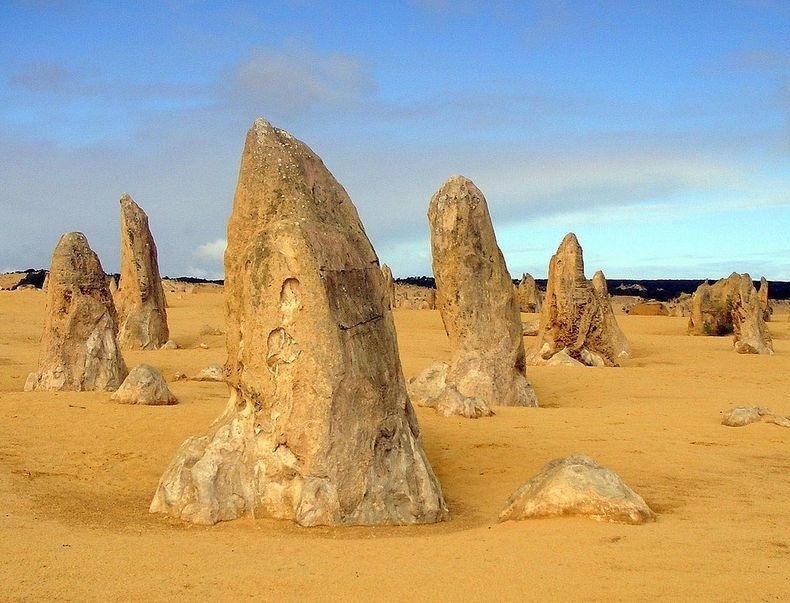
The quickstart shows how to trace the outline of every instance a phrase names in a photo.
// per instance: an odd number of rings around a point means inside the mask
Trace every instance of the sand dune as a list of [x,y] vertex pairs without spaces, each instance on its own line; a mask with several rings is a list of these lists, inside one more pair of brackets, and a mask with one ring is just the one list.
[[[136,407],[111,404],[108,393],[21,392],[26,376],[35,368],[44,310],[44,293],[28,290],[0,294],[0,600],[184,600],[253,598],[267,600],[711,600],[776,601],[790,598],[790,430],[764,422],[737,429],[720,426],[720,411],[737,404],[759,404],[790,416],[790,322],[784,313],[769,324],[776,352],[774,356],[735,355],[729,338],[686,337],[686,318],[617,316],[634,353],[620,368],[529,367],[529,376],[543,408],[498,408],[490,419],[440,418],[430,409],[417,408],[427,451],[451,508],[452,520],[439,525],[397,528],[300,528],[288,522],[247,519],[200,528],[147,512],[157,481],[179,444],[189,435],[201,434],[227,403],[227,389],[220,383],[180,381],[169,384],[181,403],[172,407]],[[582,451],[618,473],[660,515],[657,522],[637,527],[566,518],[497,524],[496,517],[510,493],[551,459]],[[145,360],[169,379],[178,371],[192,375],[210,363],[225,362],[224,336],[199,334],[205,323],[222,328],[224,311],[221,291],[206,289],[194,294],[168,293],[170,332],[184,349],[124,353],[129,367]],[[395,311],[404,372],[409,377],[450,352],[437,311]]]

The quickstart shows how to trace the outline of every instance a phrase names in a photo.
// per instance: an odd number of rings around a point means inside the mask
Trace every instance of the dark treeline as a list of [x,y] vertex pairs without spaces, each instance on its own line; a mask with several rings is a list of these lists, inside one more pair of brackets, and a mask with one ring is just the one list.
[[[652,300],[663,301],[673,300],[683,293],[692,294],[705,279],[617,279],[607,278],[608,290],[611,295],[632,295]],[[790,282],[782,281],[769,281],[769,295],[770,299],[783,300],[790,299]],[[434,277],[420,276],[395,279],[397,282],[435,288]],[[541,290],[545,291],[547,279],[535,279],[536,283]],[[755,287],[759,288],[760,282],[755,280]],[[708,282],[713,283],[718,279],[709,279]],[[518,284],[519,280],[514,280],[514,284]]]

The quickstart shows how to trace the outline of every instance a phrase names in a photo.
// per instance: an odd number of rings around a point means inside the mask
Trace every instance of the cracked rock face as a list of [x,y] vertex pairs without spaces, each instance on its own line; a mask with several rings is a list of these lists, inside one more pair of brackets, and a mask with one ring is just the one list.
[[169,339],[165,296],[159,270],[156,246],[148,224],[148,217],[126,192],[120,199],[121,215],[121,274],[115,298],[119,319],[119,341],[123,349],[157,349],[163,346]]
[[732,273],[727,279],[720,280],[713,284],[702,283],[695,292],[692,298],[688,329],[688,334],[718,336],[732,333],[734,349],[737,353],[760,354],[773,354],[773,342],[764,319],[765,307],[762,303],[749,274]]
[[[415,397],[416,404],[438,408],[443,415],[455,414],[472,418],[492,415],[489,406],[537,406],[537,398],[525,376],[525,355],[519,309],[515,290],[496,239],[485,197],[472,181],[461,176],[452,176],[431,199],[428,213],[431,235],[433,269],[437,290],[437,304],[449,339],[451,359],[445,373],[431,367],[411,382],[422,381],[421,391],[437,390],[437,395]],[[441,379],[438,388],[424,382],[429,379]]]
[[630,356],[630,345],[616,321],[608,295],[606,280],[602,272],[598,271],[592,280],[587,280],[584,273],[583,251],[574,233],[568,233],[549,263],[547,289],[542,307],[536,352],[529,360],[534,364],[544,364],[560,353],[589,366],[617,366],[618,359]]
[[37,371],[29,376],[24,390],[114,391],[120,386],[128,372],[117,343],[116,311],[99,258],[90,248],[87,239],[82,233],[73,232],[62,235],[54,251],[47,286],[47,310]]
[[161,479],[150,509],[197,523],[209,524],[246,515],[291,519],[304,526],[355,524],[400,524],[438,522],[448,516],[441,489],[423,449],[418,424],[405,389],[388,295],[375,253],[368,240],[352,202],[321,161],[305,144],[259,118],[248,132],[228,232],[228,245],[225,257],[225,285],[228,358],[224,375],[231,391],[228,406],[204,436],[190,438],[182,445]]

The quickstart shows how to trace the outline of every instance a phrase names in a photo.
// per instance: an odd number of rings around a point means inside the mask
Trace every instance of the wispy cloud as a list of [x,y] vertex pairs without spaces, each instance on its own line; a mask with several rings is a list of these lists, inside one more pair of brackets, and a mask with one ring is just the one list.
[[198,246],[195,250],[193,255],[198,258],[206,260],[219,261],[223,260],[225,250],[227,246],[227,240],[223,238],[224,239],[217,239],[208,243]]

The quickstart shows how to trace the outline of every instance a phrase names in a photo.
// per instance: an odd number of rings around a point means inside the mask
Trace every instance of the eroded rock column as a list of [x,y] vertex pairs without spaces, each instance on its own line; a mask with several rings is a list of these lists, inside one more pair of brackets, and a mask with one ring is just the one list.
[[197,523],[212,523],[245,515],[291,519],[304,526],[348,524],[400,524],[437,522],[448,516],[441,489],[423,449],[416,417],[405,389],[392,316],[378,261],[349,196],[308,146],[259,118],[247,134],[228,232],[225,271],[228,358],[224,372],[231,391],[227,409],[205,436],[190,438],[182,445],[161,480],[150,509]]

